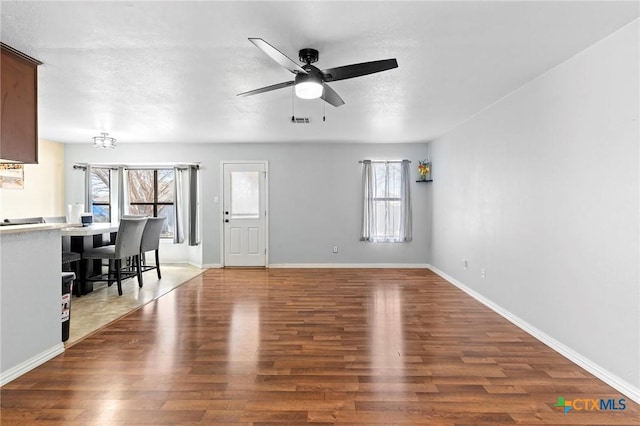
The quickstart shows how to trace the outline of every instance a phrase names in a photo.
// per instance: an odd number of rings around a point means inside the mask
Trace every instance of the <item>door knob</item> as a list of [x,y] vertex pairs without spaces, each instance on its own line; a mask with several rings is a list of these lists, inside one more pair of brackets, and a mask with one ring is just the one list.
[[225,215],[228,215],[230,213],[227,211],[225,211]]
[[228,223],[229,221],[229,219],[225,219],[225,223]]

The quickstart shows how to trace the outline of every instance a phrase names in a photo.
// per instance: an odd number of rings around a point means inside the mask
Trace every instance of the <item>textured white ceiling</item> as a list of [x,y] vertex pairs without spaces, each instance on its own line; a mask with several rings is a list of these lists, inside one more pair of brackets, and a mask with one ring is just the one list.
[[[122,142],[420,142],[438,137],[505,95],[639,17],[638,2],[490,1],[462,2],[323,2],[113,1],[107,2],[1,1],[1,40],[45,63],[39,70],[39,133],[41,138],[68,143],[85,143],[104,130]],[[295,115],[311,117],[311,125],[291,124],[292,94],[289,88],[250,97],[236,97],[237,93],[293,79],[291,75],[249,42],[247,37],[261,37],[296,61],[299,48],[310,47],[320,51],[319,69],[379,59],[397,58],[399,69],[330,84],[347,103],[339,108],[326,105],[327,122],[323,122],[323,101],[294,99]]]

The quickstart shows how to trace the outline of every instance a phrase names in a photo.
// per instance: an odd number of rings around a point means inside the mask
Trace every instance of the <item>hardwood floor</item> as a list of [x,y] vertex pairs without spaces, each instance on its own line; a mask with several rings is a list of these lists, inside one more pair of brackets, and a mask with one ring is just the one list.
[[71,346],[81,339],[128,313],[173,290],[192,278],[204,272],[202,269],[193,266],[181,264],[182,265],[162,264],[162,279],[158,279],[155,270],[144,274],[144,286],[139,288],[136,277],[123,280],[123,295],[118,295],[116,286],[107,287],[107,283],[99,282],[94,283],[94,291],[81,297],[72,296],[71,309],[70,337],[64,346]]
[[[429,271],[374,269],[271,269],[211,270],[68,348],[65,353],[1,388],[1,425],[34,424],[94,425],[165,424],[365,424],[493,425],[502,424],[640,424],[639,406]],[[566,415],[555,406],[561,396],[567,401],[625,398],[625,411],[594,411],[571,409]]]

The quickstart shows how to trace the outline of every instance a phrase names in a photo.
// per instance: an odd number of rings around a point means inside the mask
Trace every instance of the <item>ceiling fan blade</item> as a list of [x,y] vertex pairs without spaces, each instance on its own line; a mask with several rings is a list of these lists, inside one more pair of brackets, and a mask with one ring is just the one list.
[[262,39],[260,38],[249,38],[249,41],[253,43],[257,47],[279,64],[291,72],[295,74],[301,73],[306,74],[308,73],[304,69],[291,59]]
[[330,86],[323,82],[323,94],[321,97],[323,100],[335,107],[338,107],[345,104],[343,100]]
[[396,59],[388,59],[384,60],[381,60],[355,64],[322,70],[323,78],[325,82],[335,81],[357,77],[379,72],[399,67],[398,66]]
[[290,81],[281,83],[253,90],[237,94],[237,96],[249,96],[266,92],[283,88],[288,87],[294,85],[294,81]]

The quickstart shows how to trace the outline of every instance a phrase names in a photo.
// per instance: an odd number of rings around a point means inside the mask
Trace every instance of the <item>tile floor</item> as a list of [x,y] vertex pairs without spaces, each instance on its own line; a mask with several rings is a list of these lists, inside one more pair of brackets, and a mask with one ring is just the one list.
[[73,296],[71,304],[70,338],[65,344],[66,348],[109,323],[167,293],[206,270],[185,264],[168,264],[162,266],[162,279],[158,281],[155,269],[143,274],[144,286],[140,289],[135,278],[123,281],[123,296],[118,296],[116,284],[109,287],[104,283],[98,282],[94,284],[94,291],[81,297]]

